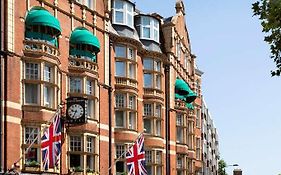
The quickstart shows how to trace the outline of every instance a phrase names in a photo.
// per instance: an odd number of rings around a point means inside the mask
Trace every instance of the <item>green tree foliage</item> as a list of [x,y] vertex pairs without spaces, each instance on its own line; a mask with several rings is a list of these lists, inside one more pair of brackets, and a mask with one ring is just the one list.
[[226,162],[222,159],[218,162],[218,175],[228,175],[225,170],[225,169],[227,166]]
[[271,57],[275,63],[276,65],[276,69],[272,71],[271,72],[272,76],[276,76],[274,75],[280,76],[281,72],[281,19],[281,0],[260,0],[252,4],[253,14],[255,16],[259,17],[259,19],[263,28],[263,32],[266,34],[264,38],[264,41],[268,43],[270,46]]

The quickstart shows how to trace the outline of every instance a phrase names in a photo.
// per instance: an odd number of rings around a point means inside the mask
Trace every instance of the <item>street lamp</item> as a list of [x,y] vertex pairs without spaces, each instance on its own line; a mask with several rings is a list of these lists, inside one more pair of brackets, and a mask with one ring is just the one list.
[[233,165],[228,165],[225,167],[229,167],[234,166],[235,167],[240,165],[237,164],[231,164]]

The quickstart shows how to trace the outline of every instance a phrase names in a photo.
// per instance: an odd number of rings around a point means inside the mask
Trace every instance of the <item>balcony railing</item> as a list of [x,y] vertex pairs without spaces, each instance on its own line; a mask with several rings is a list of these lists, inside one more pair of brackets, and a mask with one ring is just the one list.
[[69,67],[71,68],[83,70],[89,71],[95,73],[99,72],[98,71],[98,64],[95,62],[88,60],[90,59],[79,58],[75,56],[70,55],[69,58]]
[[163,91],[159,90],[161,89],[148,88],[144,88],[144,95],[151,96],[155,96],[161,98],[163,98]]
[[175,108],[186,108],[186,103],[183,101],[179,100],[175,100]]
[[127,86],[135,88],[137,88],[137,80],[131,79],[124,77],[115,77],[116,85],[120,85]]
[[53,45],[50,44],[43,40],[32,39],[26,38],[24,41],[24,52],[26,53],[35,54],[44,55],[48,55],[52,56],[57,57],[60,55],[58,48]]

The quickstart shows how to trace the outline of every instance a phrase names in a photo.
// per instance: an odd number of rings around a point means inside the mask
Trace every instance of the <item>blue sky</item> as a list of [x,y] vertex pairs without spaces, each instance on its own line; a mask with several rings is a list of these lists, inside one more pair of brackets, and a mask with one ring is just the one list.
[[[281,172],[281,119],[280,115],[281,111],[281,77],[270,77],[270,70],[275,66],[270,58],[269,47],[263,40],[263,35],[258,19],[252,16],[251,5],[254,1],[252,0],[185,0],[186,18],[187,23],[192,46],[192,51],[197,57],[197,65],[204,72],[203,79],[203,94],[219,132],[219,136],[221,157],[229,164],[237,163],[245,175],[276,175]],[[135,0],[138,9],[144,12],[157,12],[164,17],[175,15],[175,0]],[[227,167],[228,175],[232,175],[233,167]]]

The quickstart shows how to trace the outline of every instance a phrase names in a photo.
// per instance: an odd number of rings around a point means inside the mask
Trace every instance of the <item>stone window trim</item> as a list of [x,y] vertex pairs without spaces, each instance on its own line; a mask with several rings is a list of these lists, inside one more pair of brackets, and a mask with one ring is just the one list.
[[[24,96],[23,94],[23,98],[24,106],[40,106],[43,108],[54,110],[57,108],[57,104],[59,103],[60,99],[59,100],[60,92],[60,85],[61,73],[57,65],[49,62],[44,61],[30,60],[23,60],[22,64],[23,66],[22,80],[23,86],[22,85]],[[46,66],[50,68],[48,74],[47,74],[45,70]],[[27,89],[27,87],[30,88],[33,86],[33,88],[37,88],[37,90],[35,89]],[[36,68],[33,66],[37,64]],[[37,94],[34,96],[33,92]],[[48,77],[47,78],[44,76],[48,75]],[[46,94],[47,94],[48,98],[47,100],[46,97],[47,99]],[[45,92],[48,90],[48,93]],[[33,95],[29,94],[32,93]],[[29,99],[32,98],[34,99]]]
[[[125,75],[118,75],[117,71],[120,71],[116,66],[115,69],[115,77],[118,78],[125,78],[135,80],[137,80],[137,69],[138,65],[137,60],[137,49],[133,46],[127,44],[119,43],[118,43],[114,45],[115,53],[115,67],[117,63],[123,63],[124,69],[120,70],[125,72],[122,72],[120,73]],[[117,49],[119,48],[121,52],[122,53],[118,53]]]
[[[127,26],[131,28],[134,28],[134,11],[135,9],[134,4],[129,1],[125,0],[113,0],[112,7],[112,23],[114,24],[123,25]],[[122,13],[122,17],[121,21],[117,21],[120,19],[117,19],[117,13]],[[119,10],[116,6],[117,2],[122,3],[122,8],[120,9]]]
[[[95,171],[93,172],[98,172],[99,168],[99,140],[98,135],[91,133],[77,133],[70,132],[67,136],[67,142],[68,146],[67,151],[67,163],[70,170],[75,167],[71,167],[70,156],[71,155],[75,155],[80,156],[80,163],[82,170],[83,168],[84,173],[89,169],[87,166],[87,156],[92,156],[94,159],[93,163],[93,167],[91,170]],[[79,145],[75,144],[77,145],[74,144],[78,149],[74,150],[71,150],[71,137],[73,137],[80,138],[80,148],[77,147]],[[88,146],[89,146],[88,142],[88,138],[93,138],[92,140],[93,142],[91,146],[92,146],[92,152],[89,152],[89,150]]]
[[[88,108],[91,111],[86,111],[91,113],[88,114],[88,119],[93,120],[98,120],[99,112],[99,89],[99,83],[97,79],[87,76],[82,76],[78,74],[69,73],[68,76],[67,80],[68,90],[68,94],[67,92],[68,97],[83,97],[87,99],[89,101],[90,99],[93,106],[89,108],[89,105]],[[70,79],[71,77],[81,79],[81,90],[80,92],[70,91]],[[87,87],[87,81],[90,81],[91,83],[91,93],[88,92]]]
[[[162,138],[163,137],[162,128],[163,130],[164,117],[163,108],[162,110],[163,104],[161,103],[149,101],[144,101],[143,104],[143,121],[145,126],[145,121],[149,122],[150,124],[150,131],[146,130],[146,128],[144,128],[145,130],[145,134]],[[147,111],[146,107],[150,106],[150,111],[151,112]],[[157,111],[157,106],[160,106],[160,111],[158,112]],[[158,114],[156,113],[160,113]],[[149,114],[150,113],[152,114]]]
[[178,130],[182,134],[181,138],[178,138],[180,136],[177,132],[177,140],[176,143],[179,144],[187,144],[188,142],[188,138],[187,138],[189,133],[188,132],[188,121],[186,113],[177,111],[176,116],[176,128],[178,133]]
[[[138,119],[137,111],[138,105],[137,98],[137,94],[128,92],[120,91],[116,91],[114,96],[115,98],[115,103],[114,107],[115,113],[115,125],[116,129],[123,129],[137,131],[138,126],[137,125],[137,117]],[[119,120],[121,119],[117,118],[117,117],[121,117],[122,119],[122,124],[118,123],[120,122]],[[122,118],[121,116],[117,115],[117,113],[122,114]],[[118,96],[118,100],[117,98]]]
[[160,173],[163,173],[164,161],[164,157],[163,150],[161,149],[159,149],[147,147],[146,149],[145,147],[145,155],[147,171],[149,166],[151,168],[149,168],[152,174],[161,175],[157,172],[160,170]]
[[[147,89],[152,89],[161,90],[163,89],[162,84],[164,75],[163,72],[163,63],[159,58],[147,57],[143,57],[143,72],[144,76],[147,75],[151,75],[152,80],[151,85],[146,86],[144,82],[144,88]],[[152,67],[150,68],[146,68],[145,65],[145,61],[152,61]],[[158,85],[157,78],[158,76],[160,79],[159,85]],[[158,87],[156,86],[160,86]],[[144,80],[145,82],[145,79]]]
[[[185,175],[189,174],[188,173],[188,155],[186,154],[180,153],[178,153],[176,154],[177,158],[177,168],[176,166],[178,174]],[[181,162],[181,163],[179,162],[180,160]]]

